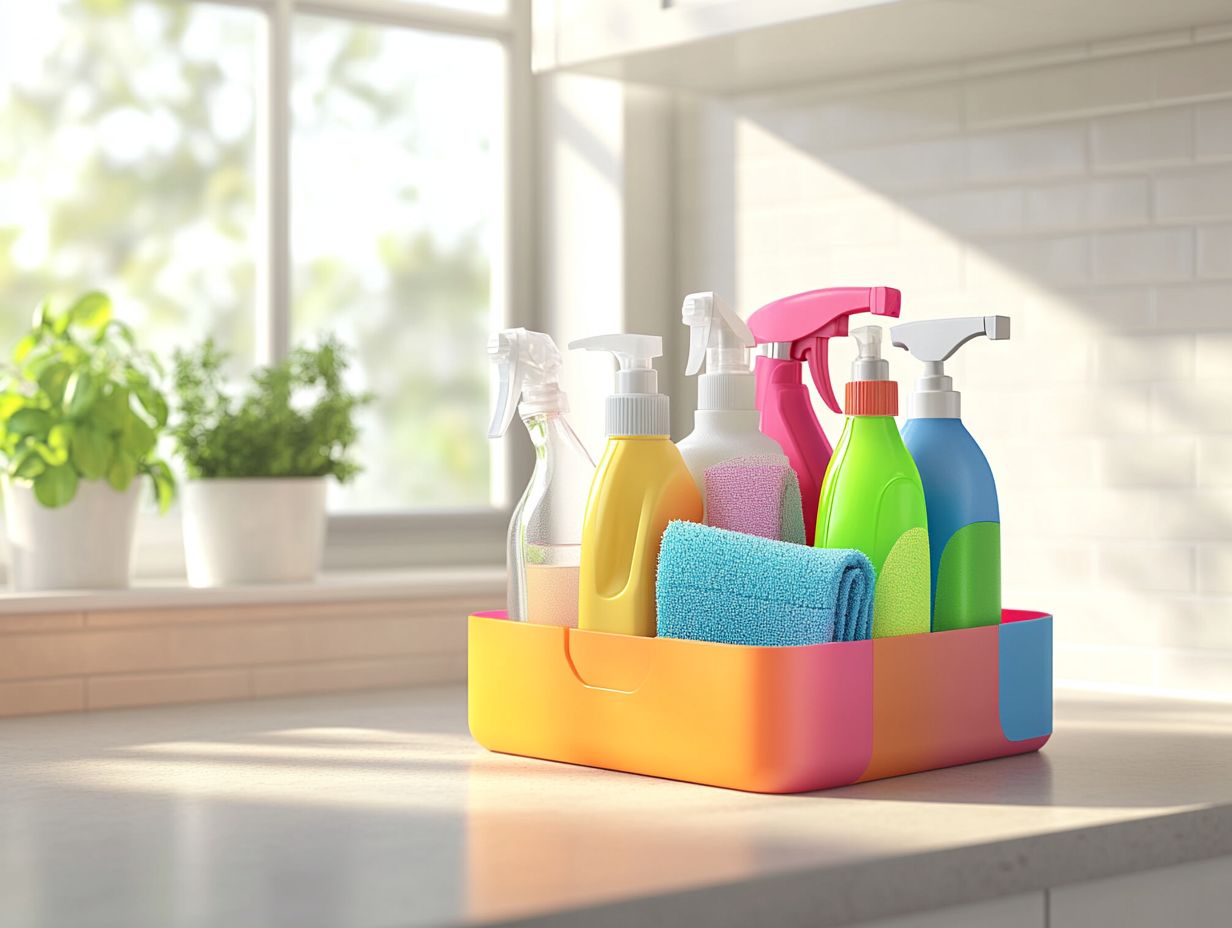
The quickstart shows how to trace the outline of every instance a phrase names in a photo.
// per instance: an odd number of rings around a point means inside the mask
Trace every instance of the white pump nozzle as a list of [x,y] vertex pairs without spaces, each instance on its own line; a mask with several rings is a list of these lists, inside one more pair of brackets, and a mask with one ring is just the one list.
[[617,394],[657,394],[657,375],[652,365],[652,359],[662,356],[662,338],[657,336],[634,334],[612,334],[579,339],[569,343],[570,349],[600,350],[609,352],[615,356],[619,365],[617,376]]
[[546,334],[519,328],[501,330],[490,337],[487,349],[490,360],[497,366],[499,381],[498,396],[488,435],[492,438],[500,437],[508,430],[516,408],[525,416],[550,411],[566,412],[567,404],[565,394],[559,390],[558,379],[561,366],[561,356],[552,338]]
[[881,355],[881,344],[882,330],[880,326],[869,325],[851,329],[849,333],[857,343],[858,354],[852,365],[852,381],[886,381],[890,380],[888,363]]
[[893,344],[908,351],[916,358],[925,363],[925,375],[917,381],[909,402],[909,418],[960,418],[960,394],[953,389],[952,379],[944,373],[943,363],[967,342],[982,335],[992,340],[1004,340],[1010,338],[1010,318],[1006,316],[977,316],[921,321],[894,326],[890,331]]
[[569,348],[611,352],[619,364],[616,380],[616,392],[607,398],[607,435],[612,436],[665,435],[669,433],[669,403],[667,395],[658,394],[657,375],[651,361],[662,355],[662,337],[637,334],[612,334],[579,339],[569,343]]

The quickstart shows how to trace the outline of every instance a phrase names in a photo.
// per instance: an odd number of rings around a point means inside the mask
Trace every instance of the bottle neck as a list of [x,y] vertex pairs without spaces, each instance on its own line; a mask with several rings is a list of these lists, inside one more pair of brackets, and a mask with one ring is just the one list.
[[670,433],[670,403],[667,395],[655,393],[637,394],[618,394],[608,395],[605,404],[605,432],[609,437],[642,436],[664,436]]
[[701,374],[698,379],[698,410],[729,411],[747,411],[756,409],[754,373],[744,370]]
[[760,413],[755,409],[748,410],[708,409],[699,408],[695,413],[694,422],[694,430],[717,431],[736,433],[745,432],[758,432],[760,427]]
[[527,429],[538,456],[541,456],[552,448],[562,445],[576,447],[584,452],[580,442],[561,410],[539,412],[524,418]]
[[538,412],[523,418],[529,435],[536,452],[536,458],[541,459],[545,457],[551,445],[550,436],[561,416],[559,412]]
[[915,381],[915,388],[908,401],[908,418],[932,418],[959,419],[961,410],[960,393],[954,390],[952,378],[945,374],[942,362],[925,362],[924,375]]

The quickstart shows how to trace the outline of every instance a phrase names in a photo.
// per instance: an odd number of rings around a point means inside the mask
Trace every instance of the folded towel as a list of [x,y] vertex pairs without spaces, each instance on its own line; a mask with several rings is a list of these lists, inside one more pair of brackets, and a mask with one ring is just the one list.
[[870,560],[857,550],[813,548],[682,521],[672,521],[661,541],[656,588],[658,636],[756,646],[789,646],[864,639],[870,637],[875,579]]
[[805,533],[798,476],[784,457],[758,455],[731,459],[706,469],[704,476],[707,525],[778,540],[805,544]]

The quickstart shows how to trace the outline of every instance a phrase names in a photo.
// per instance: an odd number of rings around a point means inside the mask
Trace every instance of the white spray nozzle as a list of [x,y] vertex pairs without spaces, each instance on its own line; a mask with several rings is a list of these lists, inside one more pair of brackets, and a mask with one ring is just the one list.
[[669,430],[669,412],[668,397],[658,393],[657,374],[651,361],[662,355],[662,337],[637,334],[611,334],[579,339],[569,343],[569,348],[611,352],[619,364],[616,380],[616,392],[608,397],[606,413],[608,436],[667,435]]
[[849,330],[849,335],[856,341],[858,354],[852,365],[852,381],[889,381],[889,364],[881,355],[881,346],[882,330],[880,326],[868,325]]
[[685,297],[682,307],[682,322],[690,328],[690,348],[685,374],[694,375],[700,371],[703,358],[706,363],[706,374],[745,373],[749,372],[748,350],[754,345],[754,338],[746,323],[714,293],[708,291],[690,294]]
[[952,379],[944,373],[944,363],[961,347],[974,338],[985,336],[992,340],[1010,339],[1010,318],[1006,316],[975,316],[921,321],[894,326],[890,331],[893,344],[908,351],[925,365],[925,374],[917,381],[909,402],[909,418],[958,418],[960,414],[960,394],[953,389]]
[[515,411],[520,408],[524,415],[552,411],[567,411],[565,395],[559,390],[558,381],[562,361],[557,347],[549,335],[520,328],[513,328],[494,333],[489,340],[487,348],[489,359],[497,368],[499,378],[498,395],[488,434],[490,438],[500,437],[507,431]]

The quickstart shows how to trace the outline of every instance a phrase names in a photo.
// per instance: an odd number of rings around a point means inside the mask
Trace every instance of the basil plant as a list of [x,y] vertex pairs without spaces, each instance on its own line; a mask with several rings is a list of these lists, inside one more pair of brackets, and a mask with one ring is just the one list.
[[104,293],[92,292],[80,297],[65,311],[56,313],[47,300],[35,311],[31,329],[14,347],[11,365],[0,370],[0,449],[9,479],[31,481],[36,498],[46,507],[63,507],[75,497],[80,480],[104,480],[117,491],[125,491],[140,475],[150,476],[161,512],[166,510],[174,497],[175,481],[167,464],[157,457],[156,445],[168,419],[168,403],[156,383],[163,372],[154,355],[138,348],[132,328],[114,317],[111,300]]

